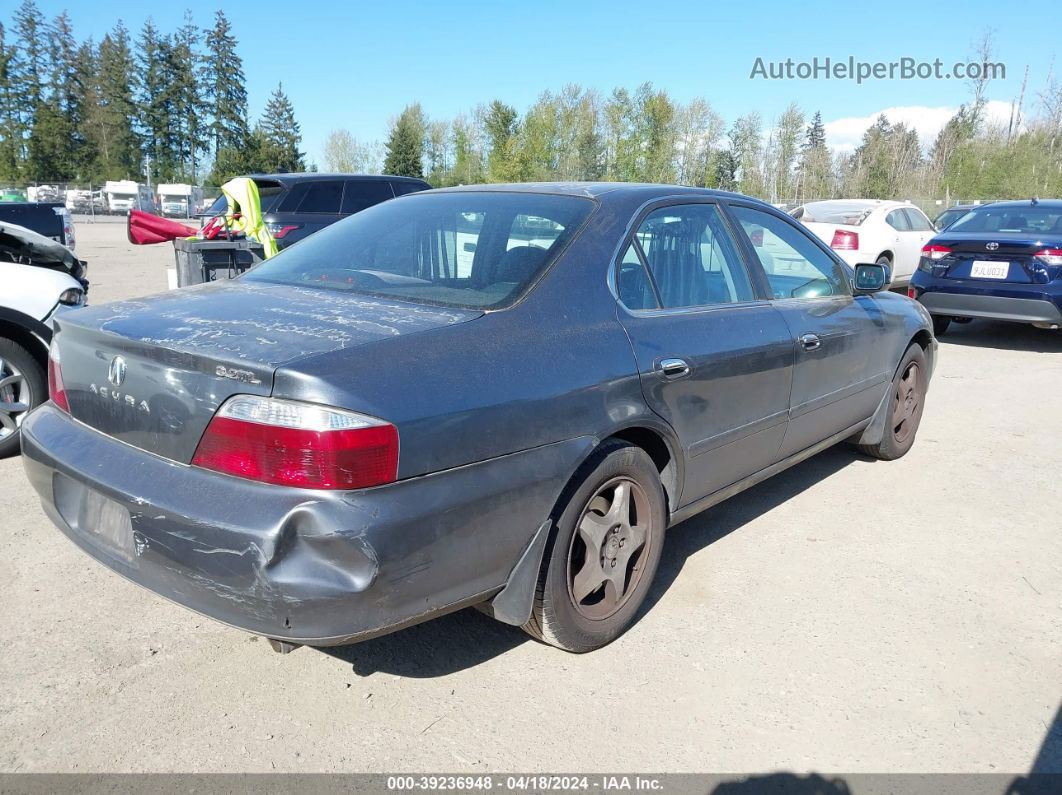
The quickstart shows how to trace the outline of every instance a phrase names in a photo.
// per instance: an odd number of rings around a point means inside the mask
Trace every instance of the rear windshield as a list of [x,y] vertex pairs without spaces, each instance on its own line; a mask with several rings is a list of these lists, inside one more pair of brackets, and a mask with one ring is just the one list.
[[1053,208],[1029,206],[1010,207],[998,206],[987,206],[981,209],[975,209],[949,227],[948,231],[965,233],[994,232],[1031,234],[1050,233],[1062,233],[1062,208]]
[[365,293],[444,306],[476,308],[500,308],[511,304],[531,285],[578,230],[595,205],[589,198],[531,193],[457,192],[416,195],[378,204],[330,226],[279,253],[243,277],[250,280],[313,286],[347,292]]
[[795,218],[805,223],[816,222],[856,226],[861,225],[867,216],[872,212],[873,208],[864,205],[824,204],[811,203],[794,210],[789,213]]

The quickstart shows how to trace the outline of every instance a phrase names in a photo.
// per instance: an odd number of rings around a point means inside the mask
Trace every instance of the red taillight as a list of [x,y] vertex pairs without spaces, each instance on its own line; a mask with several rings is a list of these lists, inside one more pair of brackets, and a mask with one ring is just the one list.
[[70,409],[62,377],[57,341],[53,338],[49,349],[48,366],[48,385],[49,397],[56,406],[68,412]]
[[944,258],[952,253],[952,249],[946,246],[932,244],[928,244],[921,249],[921,256],[932,260],[938,260]]
[[917,292],[915,287],[909,285],[907,293],[909,298],[913,299],[917,299]]
[[859,238],[858,233],[852,231],[837,229],[834,234],[829,247],[835,250],[858,250],[859,244]]
[[268,224],[268,226],[270,233],[274,239],[282,239],[289,233],[302,227],[301,224],[286,225],[276,224]]
[[191,464],[218,472],[267,483],[314,489],[354,489],[371,487],[394,481],[397,475],[399,445],[397,429],[391,424],[356,413],[295,402],[250,396],[235,396],[226,402],[211,421],[198,445]]
[[1054,266],[1062,265],[1062,249],[1044,249],[1037,252],[1034,256],[1047,264],[1047,265]]

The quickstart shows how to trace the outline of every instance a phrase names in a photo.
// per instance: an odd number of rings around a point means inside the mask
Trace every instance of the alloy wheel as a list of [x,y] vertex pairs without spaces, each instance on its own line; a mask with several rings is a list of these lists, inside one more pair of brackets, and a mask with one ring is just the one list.
[[606,619],[618,611],[638,588],[642,573],[642,562],[648,559],[649,546],[652,542],[652,515],[648,497],[644,489],[633,479],[621,476],[610,480],[598,488],[587,504],[572,537],[567,564],[569,597],[578,613],[590,620]]
[[29,385],[23,373],[19,370],[8,360],[0,359],[0,439],[4,439],[18,431],[23,419],[30,409]]
[[920,389],[920,369],[917,362],[910,362],[903,375],[897,385],[894,396],[892,419],[892,431],[895,441],[903,444],[914,431],[917,423],[917,415],[921,400]]

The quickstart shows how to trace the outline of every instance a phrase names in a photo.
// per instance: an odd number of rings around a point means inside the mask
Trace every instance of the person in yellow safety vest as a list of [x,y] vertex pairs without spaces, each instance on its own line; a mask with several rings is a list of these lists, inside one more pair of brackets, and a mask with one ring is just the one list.
[[258,188],[252,179],[245,177],[237,177],[221,186],[221,191],[226,199],[226,209],[224,215],[217,220],[218,224],[211,221],[203,230],[220,225],[230,233],[243,233],[246,238],[260,243],[263,247],[263,256],[267,259],[278,253],[278,246],[268,229],[263,218]]

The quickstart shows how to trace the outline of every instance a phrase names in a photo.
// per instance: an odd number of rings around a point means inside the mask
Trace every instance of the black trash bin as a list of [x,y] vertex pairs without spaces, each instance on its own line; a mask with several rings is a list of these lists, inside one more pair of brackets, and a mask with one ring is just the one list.
[[262,262],[264,258],[262,244],[249,240],[207,240],[178,238],[174,240],[176,267],[176,285],[171,278],[171,286],[181,287],[213,281],[233,278]]

